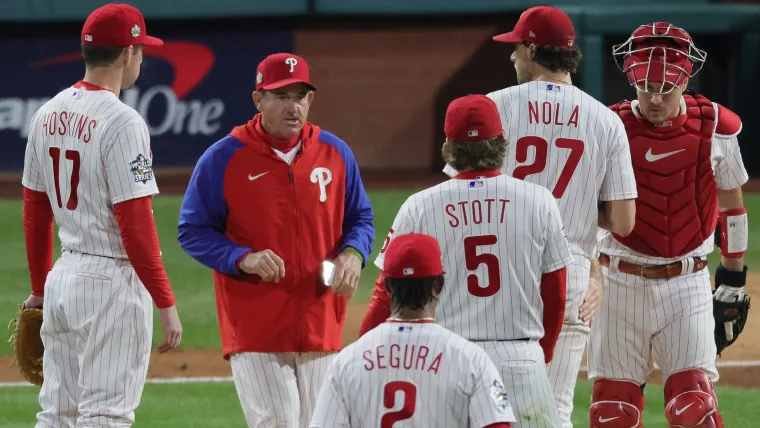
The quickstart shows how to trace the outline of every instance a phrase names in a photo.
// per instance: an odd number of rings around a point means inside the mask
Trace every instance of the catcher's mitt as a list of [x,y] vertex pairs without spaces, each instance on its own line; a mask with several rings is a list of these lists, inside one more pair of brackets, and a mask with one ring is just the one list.
[[42,364],[44,348],[40,334],[43,318],[43,313],[42,309],[36,308],[23,308],[23,305],[16,317],[10,324],[13,328],[13,332],[9,341],[13,343],[14,363],[18,365],[20,373],[26,380],[35,385],[41,386],[43,381],[43,364]]
[[[713,314],[715,321],[715,326],[714,333],[717,350],[717,355],[720,356],[723,350],[734,343],[742,332],[746,323],[750,307],[750,296],[746,295],[742,292],[740,297],[737,296],[733,301],[723,301],[713,298]],[[720,265],[717,270],[715,275],[716,283],[716,290],[713,291],[714,297],[718,286],[736,287],[735,289],[743,288],[746,281],[746,274],[747,268],[745,267],[743,272],[734,272],[726,270]],[[732,337],[729,339],[726,332],[726,323],[731,323],[728,328],[733,332]]]

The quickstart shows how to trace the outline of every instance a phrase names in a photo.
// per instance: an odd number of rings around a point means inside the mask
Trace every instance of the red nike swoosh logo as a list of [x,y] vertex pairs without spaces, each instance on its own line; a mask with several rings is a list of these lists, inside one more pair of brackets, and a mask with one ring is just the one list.
[[[165,42],[163,46],[145,46],[144,56],[154,57],[164,60],[171,66],[174,72],[174,81],[170,84],[178,99],[182,99],[197,86],[210,71],[215,61],[214,51],[199,43],[181,42]],[[35,61],[30,64],[30,68],[44,67],[76,60],[81,60],[82,56],[81,52],[73,52]]]

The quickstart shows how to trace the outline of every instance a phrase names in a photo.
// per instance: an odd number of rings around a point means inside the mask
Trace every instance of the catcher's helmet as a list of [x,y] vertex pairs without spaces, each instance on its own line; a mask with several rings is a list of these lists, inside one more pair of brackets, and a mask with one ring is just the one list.
[[631,85],[636,87],[639,91],[650,92],[649,83],[663,83],[656,93],[663,94],[671,92],[674,88],[683,84],[687,78],[692,78],[700,71],[706,61],[707,53],[695,46],[691,37],[686,31],[667,22],[655,22],[638,27],[625,42],[613,46],[613,57],[618,68],[625,73]]

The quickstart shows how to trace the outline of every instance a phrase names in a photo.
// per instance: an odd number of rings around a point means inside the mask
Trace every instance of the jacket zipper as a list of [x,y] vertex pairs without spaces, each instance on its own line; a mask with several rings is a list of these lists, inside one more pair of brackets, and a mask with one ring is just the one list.
[[[289,166],[289,179],[293,192],[293,213],[294,225],[295,247],[297,252],[294,270],[296,274],[294,278],[296,279],[300,278],[301,247],[300,246],[299,235],[297,201],[293,165],[296,159],[293,159],[293,161]],[[297,347],[300,353],[305,341],[305,329],[303,325],[304,321],[303,320],[304,316],[301,305],[301,300],[297,297],[297,306],[298,312],[296,321]],[[296,295],[300,297],[299,290],[294,290]]]

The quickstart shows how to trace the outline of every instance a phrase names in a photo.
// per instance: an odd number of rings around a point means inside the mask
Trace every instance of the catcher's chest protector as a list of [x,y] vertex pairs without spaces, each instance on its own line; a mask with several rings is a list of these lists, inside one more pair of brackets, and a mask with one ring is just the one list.
[[694,250],[712,235],[716,226],[718,209],[717,187],[711,162],[711,147],[716,118],[716,108],[708,99],[699,95],[684,95],[687,113],[660,127],[653,127],[635,116],[628,101],[612,107],[620,116],[625,125],[629,140],[638,193],[636,204],[636,222],[632,233],[625,238],[612,234],[618,241],[636,251],[647,255],[665,258],[674,258]]

